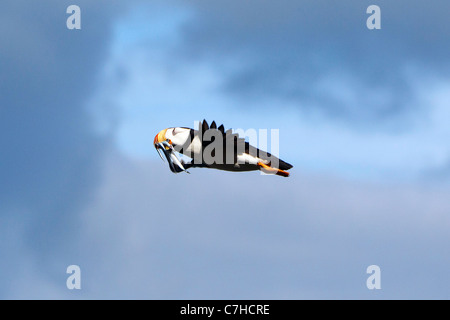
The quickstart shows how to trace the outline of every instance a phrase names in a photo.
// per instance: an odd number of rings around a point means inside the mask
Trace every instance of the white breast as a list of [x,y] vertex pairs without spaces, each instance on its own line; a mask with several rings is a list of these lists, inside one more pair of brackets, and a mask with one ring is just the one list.
[[195,136],[193,140],[189,146],[186,151],[189,153],[194,153],[192,154],[200,155],[202,152],[202,143],[199,138],[198,136]]

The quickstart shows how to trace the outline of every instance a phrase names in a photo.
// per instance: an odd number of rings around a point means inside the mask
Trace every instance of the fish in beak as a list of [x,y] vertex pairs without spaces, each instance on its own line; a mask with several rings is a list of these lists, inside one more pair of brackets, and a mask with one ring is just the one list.
[[178,158],[176,154],[173,146],[170,140],[165,139],[165,132],[168,130],[166,129],[159,132],[155,137],[154,142],[154,146],[163,161],[163,153],[169,164],[170,170],[175,173],[183,172],[190,173],[184,168],[183,161]]

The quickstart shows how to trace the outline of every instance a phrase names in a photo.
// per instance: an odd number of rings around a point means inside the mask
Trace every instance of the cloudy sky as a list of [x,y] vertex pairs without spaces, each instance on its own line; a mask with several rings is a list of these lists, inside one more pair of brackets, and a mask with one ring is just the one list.
[[[189,1],[3,1],[0,7],[0,299],[450,299],[450,235],[450,148],[447,140],[450,135],[450,47],[449,2],[442,0],[421,1],[295,0]],[[251,172],[239,174],[192,168],[190,175],[171,173],[151,145],[156,132],[169,126],[189,126],[202,119],[223,123],[226,128],[279,129],[281,158],[295,165],[288,179]],[[82,290],[66,289],[66,267],[80,265]],[[81,30],[66,29],[67,9],[72,3],[81,7]],[[366,8],[374,3],[381,8],[381,30],[368,30]],[[375,264],[381,268],[381,290],[368,290],[366,268]]]

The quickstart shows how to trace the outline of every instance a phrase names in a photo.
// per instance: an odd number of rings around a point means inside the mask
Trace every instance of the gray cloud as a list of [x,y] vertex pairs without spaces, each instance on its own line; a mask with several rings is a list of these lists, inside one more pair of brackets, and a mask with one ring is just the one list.
[[447,22],[447,13],[450,9],[449,2],[437,0],[427,3],[416,1],[378,1],[382,14],[382,30],[370,31],[366,28],[366,8],[373,3],[369,1],[265,1],[254,0],[243,3],[231,3],[227,1],[189,1],[195,9],[194,17],[183,28],[183,44],[176,49],[176,54],[194,61],[208,61],[226,76],[222,87],[225,92],[243,100],[275,99],[294,104],[302,111],[319,110],[338,119],[343,118],[351,120],[356,125],[360,120],[367,124],[376,120],[384,121],[413,112],[421,111],[422,106],[417,105],[410,73],[411,69],[429,72],[436,76],[447,77],[450,64],[448,59],[450,30]]
[[[171,174],[163,163],[137,161],[113,155],[104,163],[105,179],[82,216],[81,236],[76,244],[81,253],[74,261],[82,267],[83,287],[76,297],[85,298],[212,299],[294,299],[325,298],[337,299],[382,298],[387,299],[448,298],[448,277],[444,276],[448,269],[448,248],[443,244],[449,241],[448,229],[450,222],[447,213],[450,209],[445,197],[449,187],[425,189],[416,184],[392,185],[363,183],[334,178],[303,175],[294,169],[289,180],[273,176],[261,176],[255,172],[236,174],[204,169],[192,170],[191,175]],[[382,268],[382,290],[377,293],[366,289],[366,268],[374,263]],[[30,296],[41,294],[38,287],[26,287]],[[67,295],[63,278],[57,296]]]
[[[8,288],[8,283],[14,276],[20,261],[18,252],[35,256],[36,268],[45,274],[51,270],[41,270],[43,263],[48,267],[56,252],[71,255],[71,238],[77,236],[78,218],[76,214],[89,198],[100,177],[99,165],[105,148],[109,143],[109,137],[95,132],[94,124],[85,103],[96,87],[97,75],[108,52],[111,21],[119,10],[117,6],[112,9],[107,1],[77,1],[82,10],[82,31],[69,31],[66,27],[66,8],[73,2],[65,1],[45,1],[29,3],[24,1],[3,1],[0,10],[0,40],[3,45],[0,55],[0,216],[2,223],[2,242],[7,243],[7,247],[2,247],[2,268],[1,288]],[[15,237],[10,237],[13,230],[22,236],[19,243]]]

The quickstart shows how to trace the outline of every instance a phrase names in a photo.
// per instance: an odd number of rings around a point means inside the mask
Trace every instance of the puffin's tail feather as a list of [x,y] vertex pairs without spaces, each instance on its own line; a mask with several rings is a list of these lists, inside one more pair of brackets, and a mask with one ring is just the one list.
[[266,173],[270,174],[274,174],[285,177],[289,177],[289,172],[279,169],[271,167],[261,162],[258,162],[258,166],[260,167],[260,170]]
[[278,164],[279,169],[284,170],[288,170],[292,168],[293,166],[290,164],[280,159],[279,160],[279,166]]

